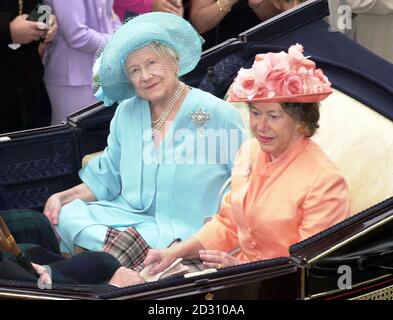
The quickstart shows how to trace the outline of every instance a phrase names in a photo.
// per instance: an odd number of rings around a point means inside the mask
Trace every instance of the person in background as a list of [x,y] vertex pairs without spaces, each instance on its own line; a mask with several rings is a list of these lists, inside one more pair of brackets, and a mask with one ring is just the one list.
[[231,190],[225,197],[220,211],[191,238],[176,245],[162,250],[150,250],[144,262],[145,266],[153,264],[152,273],[160,272],[170,265],[176,258],[200,258],[207,268],[219,268],[253,261],[285,256],[289,256],[289,246],[324,230],[348,217],[350,213],[350,199],[348,187],[344,178],[337,168],[325,154],[310,138],[318,128],[319,112],[319,102],[326,98],[332,92],[330,83],[321,70],[316,68],[315,63],[303,56],[303,47],[298,44],[290,47],[288,52],[257,54],[252,68],[240,70],[229,91],[230,101],[249,102],[251,129],[256,137],[242,144],[233,168]]
[[[393,64],[393,34],[385,31],[393,29],[393,1],[389,0],[329,0],[330,15],[329,20],[330,24],[349,36],[357,42]],[[345,10],[345,6],[349,7],[353,17],[345,17],[344,14],[348,13],[348,10]],[[345,24],[349,19],[351,24]],[[342,23],[339,22],[341,18]]]
[[114,0],[114,10],[121,20],[122,21],[127,21],[128,18],[133,17],[139,14],[144,13],[155,11],[167,12],[175,14],[179,16],[183,16],[183,8],[181,0]]
[[12,256],[4,256],[0,251],[0,278],[9,280],[26,281],[40,284],[46,288],[50,285],[54,284],[59,285],[112,285],[116,287],[122,287],[144,283],[144,279],[137,272],[121,266],[118,260],[109,253],[101,252],[90,252],[82,253],[69,259],[63,257],[38,246],[33,246],[24,252],[30,257],[33,262],[31,263],[37,275],[34,275],[19,265]]
[[[116,286],[126,286],[130,281],[133,285],[144,281],[136,272],[122,267],[119,262],[113,255],[103,252],[85,252],[69,259],[60,256],[57,239],[52,226],[48,219],[40,212],[26,209],[14,210],[0,211],[0,279],[31,281],[36,284],[39,275],[41,285],[58,284],[91,285],[108,284]],[[32,269],[27,265],[32,261]],[[22,252],[23,258],[18,257]],[[35,268],[36,274],[31,273]]]
[[[47,45],[52,42],[57,32],[57,26],[56,17],[52,14],[46,24],[27,20],[28,15],[39,2],[38,0],[25,1],[11,0],[1,0],[0,5],[0,58],[2,62],[2,76],[0,80],[0,133],[29,129],[51,124],[42,119],[45,115],[44,104],[42,97],[46,95],[42,79],[43,75],[43,68],[40,56],[44,51]],[[46,106],[49,113],[51,106]]]
[[[283,12],[289,10],[306,1],[308,0],[263,0],[265,1],[269,1],[281,12]],[[259,0],[254,0],[255,2],[262,2]],[[250,4],[251,3],[254,1],[252,0],[250,0]]]
[[106,43],[113,33],[121,24],[118,18],[112,10],[113,0],[102,1],[88,0],[70,0],[66,1],[56,0],[45,0],[44,3],[52,7],[58,19],[59,31],[58,35],[46,51],[44,62],[45,71],[44,80],[52,106],[52,124],[58,124],[66,120],[67,115],[97,102],[92,89],[92,68],[94,61],[95,55]]
[[238,34],[249,29],[262,22],[274,16],[299,4],[302,0],[189,0],[190,4],[189,13],[189,19],[205,40],[204,48],[205,50],[222,42],[230,38],[237,38]]

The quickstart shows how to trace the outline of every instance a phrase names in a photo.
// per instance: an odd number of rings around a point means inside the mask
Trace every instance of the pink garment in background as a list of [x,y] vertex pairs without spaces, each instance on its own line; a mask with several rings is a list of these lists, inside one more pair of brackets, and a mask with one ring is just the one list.
[[152,4],[153,0],[115,0],[113,8],[115,12],[119,17],[122,21],[124,20],[126,11],[131,11],[137,13],[146,13],[151,11]]

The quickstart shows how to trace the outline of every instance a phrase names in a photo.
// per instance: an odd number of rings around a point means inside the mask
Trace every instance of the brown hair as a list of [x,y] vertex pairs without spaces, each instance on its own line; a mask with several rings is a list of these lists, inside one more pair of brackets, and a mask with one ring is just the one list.
[[283,110],[292,117],[292,118],[303,126],[304,133],[306,137],[310,137],[314,135],[319,126],[318,122],[320,117],[319,109],[320,103],[281,103]]

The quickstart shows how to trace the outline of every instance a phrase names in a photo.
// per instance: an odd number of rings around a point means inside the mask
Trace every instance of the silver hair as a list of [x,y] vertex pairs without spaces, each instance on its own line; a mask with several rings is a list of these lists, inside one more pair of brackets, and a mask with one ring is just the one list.
[[178,64],[180,59],[178,54],[175,49],[161,42],[157,41],[153,41],[151,44],[152,47],[157,53],[162,54],[169,56],[174,59],[174,60]]

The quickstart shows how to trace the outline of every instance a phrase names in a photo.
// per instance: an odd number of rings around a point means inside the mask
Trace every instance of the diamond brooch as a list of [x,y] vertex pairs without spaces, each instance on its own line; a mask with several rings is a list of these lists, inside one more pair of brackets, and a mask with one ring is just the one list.
[[199,136],[202,138],[204,136],[205,130],[206,127],[211,117],[209,113],[202,110],[202,108],[199,108],[199,110],[190,114],[192,121],[193,124],[197,127]]

